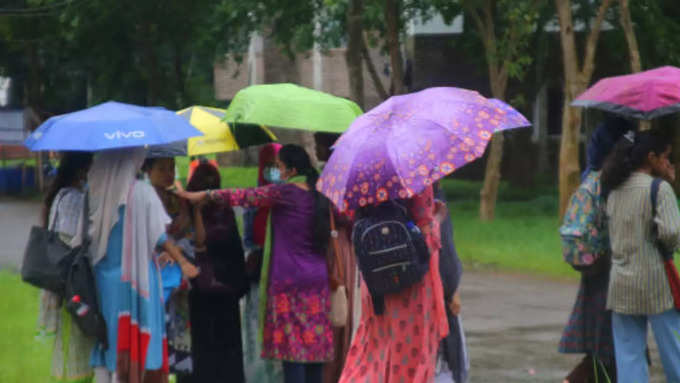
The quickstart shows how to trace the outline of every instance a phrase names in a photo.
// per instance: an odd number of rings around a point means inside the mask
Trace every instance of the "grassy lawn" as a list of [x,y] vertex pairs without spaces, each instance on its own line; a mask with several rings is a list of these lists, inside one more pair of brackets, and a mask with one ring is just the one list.
[[495,220],[491,222],[483,222],[478,219],[480,183],[455,180],[444,180],[442,185],[446,193],[454,227],[454,236],[457,250],[462,260],[468,267],[504,270],[525,274],[533,274],[561,278],[577,278],[578,274],[562,261],[560,239],[557,231],[560,223],[556,215],[557,209],[557,191],[549,188],[535,188],[531,190],[516,189],[504,184],[500,188]]
[[19,276],[5,271],[0,271],[0,289],[3,293],[0,299],[0,311],[2,315],[0,322],[0,372],[0,382],[6,383],[23,382],[48,383],[51,364],[51,346],[53,338],[36,340],[36,329],[39,298],[39,291],[29,285],[22,283]]
[[496,218],[493,222],[481,222],[478,218],[479,203],[473,202],[449,202],[453,220],[455,240],[458,253],[465,264],[477,268],[489,268],[512,271],[523,274],[537,274],[551,277],[568,278],[576,278],[578,274],[562,261],[560,239],[557,233],[559,223],[556,217],[542,211],[540,207],[546,201],[540,200],[525,202],[504,202],[497,205]]

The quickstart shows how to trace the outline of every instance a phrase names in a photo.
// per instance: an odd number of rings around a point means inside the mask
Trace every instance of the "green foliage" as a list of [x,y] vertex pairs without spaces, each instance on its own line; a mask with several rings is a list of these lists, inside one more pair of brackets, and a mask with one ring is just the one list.
[[[30,104],[57,113],[86,106],[86,99],[92,103],[113,99],[141,104],[152,104],[175,108],[197,103],[214,104],[212,85],[213,62],[225,52],[245,49],[252,26],[248,18],[232,10],[242,1],[218,0],[178,0],[167,2],[124,0],[111,1],[103,0],[37,0],[27,3],[17,0],[11,9],[22,9],[34,16],[0,13],[0,67],[2,71],[28,84],[28,100]],[[38,10],[48,7],[49,11],[36,14],[31,10]]]
[[630,8],[631,16],[635,25],[635,31],[638,41],[643,68],[650,69],[658,66],[667,65],[680,66],[680,25],[677,21],[680,17],[680,2],[673,0],[641,0],[630,2]]

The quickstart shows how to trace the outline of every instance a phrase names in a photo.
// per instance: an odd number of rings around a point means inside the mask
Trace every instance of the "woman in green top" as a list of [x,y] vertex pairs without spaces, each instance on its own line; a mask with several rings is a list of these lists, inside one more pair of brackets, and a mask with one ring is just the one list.
[[[627,382],[648,382],[648,369],[645,357],[645,349],[648,323],[651,323],[660,352],[667,382],[680,382],[680,313],[676,312],[658,245],[658,241],[671,251],[680,248],[680,215],[675,194],[669,182],[662,182],[659,187],[656,211],[652,212],[651,187],[654,177],[674,181],[675,171],[669,160],[671,147],[668,139],[649,131],[623,137],[605,163],[601,177],[603,193],[607,201],[607,211],[612,253],[612,263],[607,301],[607,308],[613,311],[612,318],[616,361],[619,380]],[[655,221],[658,235],[652,228]]]

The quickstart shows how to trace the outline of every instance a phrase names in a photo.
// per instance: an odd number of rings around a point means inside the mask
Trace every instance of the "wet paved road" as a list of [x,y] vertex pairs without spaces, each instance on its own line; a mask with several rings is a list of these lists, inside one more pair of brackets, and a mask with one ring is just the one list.
[[40,209],[40,203],[36,201],[30,201],[9,199],[5,197],[0,197],[0,268],[18,269],[21,263],[24,248],[26,244],[31,226],[39,223]]

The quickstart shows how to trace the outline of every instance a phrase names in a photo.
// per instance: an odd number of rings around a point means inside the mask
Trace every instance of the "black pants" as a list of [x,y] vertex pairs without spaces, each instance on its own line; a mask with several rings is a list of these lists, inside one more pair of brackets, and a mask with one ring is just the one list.
[[283,361],[284,383],[322,383],[322,379],[323,363],[307,363],[289,362]]
[[192,343],[193,375],[193,382],[217,383],[228,382],[240,383],[245,382],[238,299],[226,294],[205,294],[193,289],[190,295],[190,311]]

